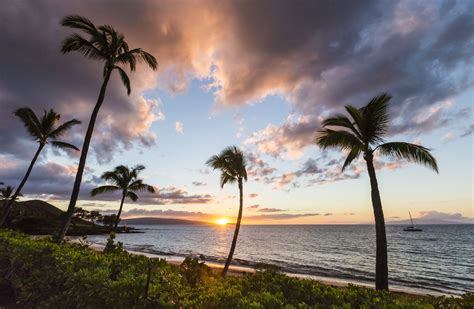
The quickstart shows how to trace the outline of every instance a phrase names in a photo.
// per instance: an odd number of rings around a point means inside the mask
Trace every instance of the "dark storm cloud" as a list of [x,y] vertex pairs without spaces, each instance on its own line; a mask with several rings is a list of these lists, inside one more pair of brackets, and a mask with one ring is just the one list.
[[[35,165],[29,178],[22,191],[24,196],[36,198],[61,199],[69,199],[72,188],[76,167],[69,165],[65,165],[49,161],[45,161],[41,160]],[[0,156],[1,163],[0,166],[0,177],[1,181],[10,186],[17,187],[25,173],[29,165],[24,161]],[[81,198],[89,198],[89,192],[96,186],[86,179],[81,192]]]

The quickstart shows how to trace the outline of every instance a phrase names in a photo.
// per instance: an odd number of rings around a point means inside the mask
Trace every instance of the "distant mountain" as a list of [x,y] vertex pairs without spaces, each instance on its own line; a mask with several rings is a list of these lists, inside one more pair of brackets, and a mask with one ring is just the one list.
[[209,223],[201,221],[196,221],[180,219],[170,218],[148,217],[140,217],[136,218],[132,218],[126,219],[121,220],[121,223],[127,225],[205,225],[209,224]]

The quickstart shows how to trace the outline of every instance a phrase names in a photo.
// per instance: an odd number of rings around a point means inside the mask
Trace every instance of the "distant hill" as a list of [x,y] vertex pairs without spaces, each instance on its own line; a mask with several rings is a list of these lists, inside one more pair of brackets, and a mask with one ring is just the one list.
[[120,222],[123,224],[130,225],[205,225],[209,224],[209,223],[201,221],[196,221],[180,219],[169,218],[147,217],[139,217],[137,218],[124,219]]
[[[18,230],[30,234],[50,234],[56,232],[61,225],[65,212],[58,208],[44,201],[38,200],[30,200],[28,201],[14,202],[12,212],[10,218],[10,228]],[[68,232],[68,235],[79,235],[96,234],[109,233],[108,228],[93,223],[85,220],[78,219],[74,227],[72,224]],[[4,201],[0,201],[0,214],[3,214]]]

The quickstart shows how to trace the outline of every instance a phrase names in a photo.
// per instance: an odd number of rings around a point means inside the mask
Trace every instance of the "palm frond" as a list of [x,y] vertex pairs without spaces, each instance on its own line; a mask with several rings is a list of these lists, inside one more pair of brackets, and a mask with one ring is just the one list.
[[123,83],[127,90],[127,94],[130,95],[131,91],[130,81],[125,71],[121,68],[117,66],[114,67],[119,71],[119,74]]
[[389,143],[381,144],[373,151],[378,150],[380,154],[398,159],[405,159],[409,161],[424,165],[432,169],[438,174],[438,168],[436,159],[432,155],[429,149],[422,146],[409,143],[401,142],[391,142]]
[[352,149],[349,153],[343,165],[342,170],[343,172],[352,162],[352,161],[358,157],[362,151],[362,149],[360,148],[352,148]]
[[80,53],[84,56],[93,59],[106,59],[106,55],[100,50],[91,42],[85,39],[78,34],[73,34],[63,40],[61,47],[61,51],[63,54],[69,52],[76,51]]
[[55,111],[51,109],[48,111],[44,110],[43,116],[40,118],[41,132],[42,130],[43,139],[46,140],[49,136],[56,124],[60,119],[60,114],[55,112]]
[[130,50],[117,56],[116,61],[118,63],[131,66],[130,67],[130,71],[134,72],[136,68],[137,58],[136,53],[137,55],[140,51],[140,49],[138,48],[136,49]]
[[43,139],[43,136],[41,130],[41,125],[39,120],[35,114],[31,109],[27,107],[23,107],[16,110],[15,109],[14,115],[18,117],[23,123],[23,124],[29,133],[34,139],[39,141]]
[[333,148],[337,148],[342,150],[363,149],[364,146],[360,140],[353,134],[347,131],[337,131],[329,129],[323,129],[318,132],[316,138],[316,142],[320,147],[324,149]]
[[343,115],[336,115],[336,116],[323,120],[322,125],[324,127],[329,127],[327,126],[336,127],[341,127],[349,130],[362,141],[363,141],[363,137],[362,137],[361,133],[347,117]]
[[133,192],[129,191],[126,193],[126,197],[130,198],[133,201],[137,201],[138,199],[138,195],[137,195]]
[[105,186],[100,186],[96,188],[95,188],[90,192],[91,196],[95,196],[99,194],[110,193],[115,192],[120,190],[122,189],[117,186],[109,185],[103,185]]
[[346,111],[351,117],[353,120],[354,125],[358,132],[360,132],[362,136],[363,134],[362,130],[363,128],[363,117],[359,109],[351,105],[345,105],[344,107]]
[[74,119],[71,120],[66,122],[62,124],[52,131],[49,135],[49,137],[54,139],[57,138],[61,136],[67,131],[73,127],[73,126],[81,124],[81,121]]
[[101,176],[101,179],[112,182],[117,185],[121,182],[121,180],[120,175],[117,174],[115,170],[113,171],[108,171],[104,172]]
[[237,180],[237,178],[225,172],[221,172],[220,183],[222,189],[227,183],[231,184],[236,182]]
[[79,15],[68,15],[61,20],[61,25],[64,26],[76,29],[78,29],[82,30],[91,35],[95,35],[97,33],[97,29],[93,23],[87,18]]
[[367,105],[360,109],[363,116],[364,123],[364,127],[362,130],[363,134],[366,138],[368,143],[374,145],[384,142],[384,136],[387,132],[388,127],[389,123],[388,106],[391,96],[387,94],[382,94],[371,99],[371,100]]
[[130,191],[147,192],[151,193],[155,193],[155,190],[153,186],[146,184],[142,183],[142,180],[137,180],[128,187]]
[[77,151],[81,150],[79,148],[71,144],[65,142],[57,141],[53,141],[52,140],[51,145],[60,149],[72,149]]
[[155,57],[149,53],[142,50],[141,50],[140,54],[141,58],[145,64],[146,63],[151,69],[156,70],[158,66],[158,63]]

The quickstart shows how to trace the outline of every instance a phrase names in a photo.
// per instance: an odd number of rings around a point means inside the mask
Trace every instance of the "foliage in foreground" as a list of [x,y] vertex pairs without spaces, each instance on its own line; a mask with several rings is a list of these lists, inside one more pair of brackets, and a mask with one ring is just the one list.
[[10,286],[18,304],[25,307],[44,307],[99,308],[103,307],[124,308],[141,308],[145,307],[162,308],[304,308],[468,308],[474,307],[474,294],[466,294],[462,298],[420,297],[400,295],[352,286],[345,288],[330,287],[313,281],[293,278],[273,272],[259,272],[242,276],[230,277],[223,281],[206,266],[194,259],[188,258],[180,267],[171,265],[162,260],[133,255],[120,250],[112,250],[108,253],[95,252],[81,245],[65,245],[59,246],[47,240],[33,240],[22,234],[9,231],[0,231],[0,286]]

